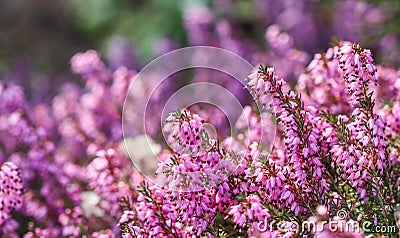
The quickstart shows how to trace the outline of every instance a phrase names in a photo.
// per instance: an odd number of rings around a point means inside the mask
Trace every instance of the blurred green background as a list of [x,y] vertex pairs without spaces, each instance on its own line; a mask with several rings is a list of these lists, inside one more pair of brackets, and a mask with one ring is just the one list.
[[[181,44],[185,44],[186,40],[181,18],[183,10],[190,1],[168,0],[151,0],[145,1],[138,0],[134,1],[126,0],[73,0],[69,1],[61,0],[8,0],[0,2],[0,72],[4,73],[14,64],[24,60],[33,65],[36,70],[47,73],[58,73],[67,69],[69,60],[74,53],[91,48],[105,52],[111,36],[122,35],[131,41],[133,46],[137,51],[138,57],[145,61],[150,59],[154,56],[153,47],[156,40],[162,37],[171,37]],[[197,3],[201,5],[200,1],[192,1]]]
[[[69,72],[69,59],[77,52],[86,50],[90,48],[99,50],[102,54],[106,54],[108,45],[112,36],[120,35],[126,37],[130,42],[142,64],[152,59],[156,54],[155,49],[160,39],[172,39],[178,46],[188,46],[187,37],[182,19],[185,9],[197,5],[208,6],[217,17],[223,17],[229,20],[250,25],[252,29],[256,29],[256,33],[261,41],[267,26],[259,21],[260,16],[253,1],[249,0],[145,0],[1,0],[0,5],[0,70],[1,76],[15,67],[27,67],[41,74],[52,76]],[[376,6],[386,6],[390,11],[381,33],[393,32],[399,34],[400,9],[398,0],[385,1],[377,0],[369,0]],[[310,2],[318,2],[319,6],[315,15],[319,17],[322,24],[330,18],[330,10],[337,1],[327,0],[310,0]],[[224,2],[231,2],[232,9],[228,10],[228,14],[216,6]],[[23,70],[19,70],[22,75]]]

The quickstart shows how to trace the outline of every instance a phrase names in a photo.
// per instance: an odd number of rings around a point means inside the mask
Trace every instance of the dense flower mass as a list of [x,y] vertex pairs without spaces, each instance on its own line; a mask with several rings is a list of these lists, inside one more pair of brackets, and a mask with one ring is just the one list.
[[203,126],[204,121],[199,115],[190,113],[189,111],[185,111],[181,112],[179,111],[174,114],[171,114],[167,119],[164,127],[164,131],[169,134],[168,142],[173,146],[173,151],[178,151],[185,154],[190,154],[202,152],[201,151],[203,141],[203,137],[205,133]]
[[0,179],[1,177],[0,186],[0,190],[1,194],[0,199],[0,225],[12,223],[10,216],[13,211],[20,208],[22,203],[22,195],[23,189],[22,180],[20,176],[20,171],[15,164],[11,162],[7,162],[1,165],[0,172]]
[[[323,53],[316,53],[308,65],[309,54],[294,47],[301,36],[285,33],[277,24],[268,28],[265,37],[270,49],[266,52],[256,50],[235,37],[233,24],[223,21],[219,22],[204,8],[189,13],[196,17],[184,18],[191,43],[222,46],[258,63],[267,61],[272,67],[258,66],[246,79],[246,87],[266,112],[271,112],[275,117],[267,117],[245,93],[243,86],[225,76],[211,75],[201,70],[194,72],[192,82],[207,81],[216,82],[231,91],[245,107],[234,127],[238,133],[228,134],[221,113],[206,107],[178,108],[167,117],[160,128],[160,116],[167,98],[179,85],[179,80],[160,85],[149,101],[145,102],[142,97],[158,82],[151,73],[133,89],[133,105],[124,108],[124,99],[137,71],[110,62],[111,68],[104,63],[98,51],[90,50],[76,54],[71,60],[72,72],[82,79],[82,87],[69,83],[65,83],[51,102],[31,103],[23,88],[11,82],[0,82],[0,237],[280,237],[363,237],[375,232],[356,226],[370,221],[375,226],[394,225],[391,235],[399,231],[396,226],[400,203],[400,75],[397,69],[384,65],[376,65],[371,51],[351,42],[340,41]],[[135,113],[145,108],[147,102],[146,128],[139,127],[141,115]],[[130,127],[122,129],[122,110],[127,110]],[[216,133],[212,137],[207,128],[207,123],[215,123]],[[159,161],[157,168],[153,168],[149,161],[155,156]],[[150,179],[139,173],[138,169],[146,175],[153,171],[155,176]],[[274,125],[276,132],[262,122],[266,120]],[[306,30],[312,32],[315,26],[310,24]],[[151,144],[151,152],[144,148],[147,143]],[[311,222],[315,227],[303,227]],[[207,34],[205,28],[216,32]]]
[[[290,237],[302,234],[320,236],[361,237],[369,232],[358,229],[353,225],[346,229],[337,229],[348,223],[371,221],[376,225],[385,223],[396,224],[393,215],[399,203],[399,157],[396,136],[384,132],[391,127],[385,121],[393,116],[390,107],[376,108],[373,93],[368,87],[378,84],[377,72],[370,51],[348,42],[341,42],[327,52],[327,57],[318,55],[310,65],[309,69],[320,68],[302,77],[305,91],[292,91],[283,79],[279,79],[273,68],[260,67],[248,77],[248,87],[265,106],[271,106],[277,117],[279,135],[271,153],[261,144],[254,141],[243,151],[208,152],[206,157],[173,155],[166,163],[162,163],[158,171],[167,176],[166,186],[160,187],[143,184],[139,193],[139,203],[127,205],[120,223],[128,237],[154,236],[156,232],[174,237],[199,236],[238,236],[242,235],[267,237],[276,236]],[[203,164],[211,165],[226,160],[237,166],[225,180],[211,184],[196,171],[207,171]],[[339,95],[344,92],[348,93],[351,102],[342,101],[333,108],[325,101],[309,96],[321,86],[332,95]],[[190,141],[192,134],[185,127],[190,111],[171,115],[184,133],[176,134],[176,140]],[[303,222],[312,222],[318,229],[301,230]],[[336,229],[322,224],[332,217],[337,222]],[[182,190],[182,187],[170,186],[182,183],[191,185],[192,191]],[[226,138],[237,143],[238,138],[245,138],[245,135],[235,135],[236,139]],[[199,192],[192,190],[195,185],[205,187]],[[147,223],[149,217],[157,218],[153,223]],[[217,159],[208,161],[213,152]],[[272,101],[267,101],[267,94],[273,97]],[[336,83],[327,89],[328,82]],[[140,217],[145,210],[147,217]],[[331,100],[342,100],[334,96]],[[189,178],[183,179],[183,174]]]

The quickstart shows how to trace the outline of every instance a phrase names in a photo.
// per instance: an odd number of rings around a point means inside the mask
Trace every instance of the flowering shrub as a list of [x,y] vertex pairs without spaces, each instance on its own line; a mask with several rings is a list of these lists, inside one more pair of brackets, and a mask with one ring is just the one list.
[[[127,237],[231,237],[246,236],[265,237],[315,235],[350,237],[362,237],[370,232],[354,229],[333,229],[324,225],[327,220],[333,218],[342,222],[359,222],[372,221],[375,226],[385,224],[394,225],[396,221],[394,215],[400,204],[400,159],[399,155],[400,111],[400,81],[398,71],[387,66],[376,66],[370,51],[350,42],[340,42],[323,54],[317,54],[304,71],[301,66],[297,84],[291,86],[278,76],[274,68],[261,66],[248,76],[246,86],[264,107],[276,114],[277,129],[275,143],[270,148],[261,136],[273,133],[261,123],[262,113],[249,106],[245,107],[236,126],[240,129],[245,119],[249,122],[249,129],[226,137],[211,138],[205,126],[206,121],[201,116],[212,112],[200,109],[172,111],[163,128],[170,135],[166,139],[172,150],[163,145],[155,145],[160,161],[156,176],[161,185],[148,182],[134,169],[124,147],[121,117],[125,96],[136,72],[120,67],[113,71],[108,69],[96,51],[91,50],[75,55],[71,61],[72,70],[83,79],[83,89],[71,84],[64,85],[61,92],[54,97],[51,105],[44,104],[30,105],[19,86],[0,82],[0,233],[2,237],[115,237],[123,235]],[[146,162],[148,153],[139,149],[145,134],[158,135],[157,117],[165,94],[159,93],[149,102],[152,112],[147,122],[152,125],[148,133],[141,128],[129,128],[131,138],[126,138],[138,152],[130,158]],[[135,106],[142,107],[141,94],[153,82],[150,76],[135,92]],[[322,230],[302,229],[301,224],[313,221]],[[169,92],[175,85],[161,85],[158,92]],[[139,120],[137,115],[132,115],[131,121]],[[229,85],[228,79],[223,78],[223,84]],[[301,64],[302,60],[295,60],[294,64]]]
[[[243,155],[239,155],[240,150],[226,152],[216,144],[204,155],[183,156],[174,155],[159,168],[171,183],[193,186],[204,186],[200,192],[186,191],[179,187],[160,187],[143,183],[139,191],[138,203],[124,203],[125,210],[120,222],[127,236],[142,237],[161,235],[175,237],[198,236],[219,237],[248,235],[265,237],[276,236],[290,237],[302,234],[333,236],[333,231],[326,227],[320,230],[300,230],[299,225],[319,214],[321,220],[336,215],[343,220],[372,221],[376,224],[396,224],[393,215],[400,200],[400,172],[397,133],[393,129],[399,126],[385,122],[399,116],[392,113],[396,106],[396,97],[387,98],[391,102],[379,108],[375,108],[374,92],[379,76],[370,51],[348,42],[341,42],[325,54],[316,56],[301,79],[304,86],[302,92],[290,90],[283,79],[279,79],[273,68],[266,68],[262,66],[248,77],[248,86],[263,104],[272,107],[278,122],[278,137],[271,153],[261,144],[253,142]],[[227,159],[232,163],[226,169],[233,173],[224,180],[209,181],[210,176],[203,176],[195,172],[209,173],[207,169],[214,167],[221,161]],[[187,132],[177,134],[177,141],[185,141],[194,133],[184,125],[187,117],[173,115],[176,120],[178,130]],[[361,230],[339,229],[337,236],[356,237],[364,236]],[[328,99],[309,96],[319,89],[332,96]],[[273,100],[268,102],[266,95],[271,95]],[[392,83],[399,79],[394,77]],[[192,115],[185,110],[184,114]],[[182,175],[189,172],[186,178]]]

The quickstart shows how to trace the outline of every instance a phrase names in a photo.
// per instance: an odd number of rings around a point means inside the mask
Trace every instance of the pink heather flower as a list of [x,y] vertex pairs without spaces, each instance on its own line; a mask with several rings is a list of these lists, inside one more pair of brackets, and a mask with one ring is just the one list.
[[28,238],[43,237],[56,237],[60,236],[60,231],[56,228],[47,228],[43,229],[39,227],[36,227],[34,230],[29,232],[24,235],[24,238]]
[[109,80],[110,76],[110,73],[102,61],[98,52],[94,50],[89,50],[83,53],[78,53],[72,57],[71,62],[71,68],[73,72],[80,75],[83,79],[88,80],[96,80],[102,82]]
[[337,46],[333,48],[329,48],[324,54],[317,53],[307,67],[307,72],[299,76],[296,88],[298,91],[307,92],[302,94],[302,98],[306,105],[310,105],[322,110],[326,110],[339,115],[341,113],[346,114],[352,109],[348,102],[347,88],[343,81],[342,76],[338,69],[339,60],[333,56],[337,50]]
[[305,69],[306,64],[309,60],[309,55],[305,52],[294,48],[294,40],[292,36],[286,32],[283,31],[281,27],[277,24],[273,24],[267,28],[265,35],[265,39],[268,46],[271,49],[262,56],[266,59],[260,62],[267,62],[267,63],[275,66],[277,73],[286,79],[290,82],[297,80],[297,78]]
[[222,154],[217,147],[212,147],[209,151],[202,155],[192,157],[185,155],[174,155],[159,167],[157,173],[166,175],[169,189],[183,191],[197,191],[216,186],[221,186],[230,174],[234,172],[237,166],[237,161],[229,155]]
[[112,76],[113,78],[113,82],[110,89],[112,96],[112,97],[115,101],[117,105],[123,105],[130,84],[135,75],[135,72],[131,71],[124,67],[119,67],[114,71]]
[[26,105],[26,101],[25,96],[23,90],[23,88],[19,86],[11,84],[9,85],[5,84],[2,82],[0,82],[0,112],[3,113],[9,113],[14,111],[19,108],[24,108]]
[[16,220],[12,219],[8,219],[4,221],[4,222],[1,226],[1,233],[3,237],[7,237],[14,238],[20,237],[17,231],[18,227],[19,229],[19,224]]
[[359,99],[363,91],[364,90],[368,90],[368,84],[369,82],[377,84],[377,69],[374,63],[370,50],[364,49],[363,51],[359,45],[346,42],[342,42],[340,46],[337,51],[336,56],[339,60],[339,67],[340,71],[344,73],[344,80],[348,85],[348,91],[350,94],[350,98],[352,105],[357,106],[360,104]]
[[[274,98],[273,105],[279,121],[283,126],[284,142],[288,150],[288,161],[291,168],[289,171],[294,174],[289,176],[296,179],[296,183],[301,187],[306,188],[308,183],[313,180],[321,185],[316,188],[317,192],[321,194],[328,189],[326,180],[322,176],[324,169],[319,157],[319,149],[317,145],[321,134],[319,127],[310,131],[311,125],[322,124],[322,120],[318,115],[316,108],[309,106],[305,108],[300,100],[300,96],[293,91],[284,92],[282,88],[282,80],[277,81],[277,77],[274,73],[273,68],[262,69],[261,67],[256,77],[258,77],[259,82],[266,82],[270,84],[270,88],[266,89],[259,87],[255,88],[256,92],[261,92],[258,90],[265,90],[264,94],[270,95]],[[296,213],[300,212],[300,208],[297,203],[291,206]],[[309,174],[306,170],[308,167],[313,169],[314,174]],[[270,184],[275,185],[275,180],[271,180]],[[285,196],[280,197],[286,199],[286,192]],[[302,117],[302,121],[298,120]],[[306,190],[304,192],[312,192]],[[251,89],[254,86],[250,85]],[[310,154],[313,157],[309,158]],[[286,203],[287,207],[290,204]]]
[[72,209],[66,209],[64,213],[59,216],[58,220],[59,222],[62,226],[62,236],[77,237],[82,236],[84,232],[81,232],[88,229],[86,224],[87,224],[84,220],[83,213],[82,209],[79,207],[75,207]]
[[[174,151],[181,154],[197,154],[204,150],[202,143],[204,138],[203,137],[206,133],[203,127],[204,120],[197,114],[193,114],[187,110],[178,111],[169,115],[169,116],[165,121],[165,125],[163,129],[166,133],[169,133],[168,140]],[[205,141],[205,143],[210,143],[210,141]]]
[[382,114],[387,123],[387,126],[385,132],[388,136],[390,136],[394,138],[398,135],[400,134],[400,103],[399,101],[395,101],[391,106],[392,107],[386,107],[380,110],[380,114]]
[[15,210],[20,208],[22,203],[22,196],[23,188],[21,176],[21,172],[15,164],[11,162],[6,162],[0,166],[0,225],[2,225],[6,220],[10,218],[12,212]]
[[[119,216],[119,204],[118,206],[119,197],[118,182],[116,181],[119,177],[119,171],[118,167],[114,167],[117,163],[119,155],[117,153],[114,149],[109,149],[105,151],[101,150],[96,153],[96,158],[88,165],[87,170],[87,175],[90,187],[98,194],[104,199],[100,206],[113,216]],[[111,170],[112,166],[116,169]]]
[[[362,50],[359,45],[342,42],[338,49],[337,56],[339,59],[339,69],[344,75],[344,81],[347,85],[350,96],[350,100],[354,108],[351,115],[353,119],[347,126],[348,131],[355,138],[348,142],[347,148],[343,148],[339,154],[336,149],[337,159],[343,162],[339,164],[341,165],[349,176],[348,178],[352,181],[352,186],[356,191],[365,204],[369,201],[368,192],[366,191],[368,184],[373,183],[376,188],[377,184],[374,181],[373,175],[367,169],[375,168],[379,175],[383,175],[389,155],[388,150],[388,144],[385,132],[385,119],[381,116],[375,114],[374,109],[375,104],[372,95],[368,88],[371,82],[377,85],[377,70],[369,50]],[[375,188],[373,192],[376,193]]]
[[398,80],[400,77],[400,71],[394,68],[386,66],[376,65],[378,74],[377,77],[378,77],[379,87],[374,87],[373,89],[375,92],[374,97],[376,104],[379,108],[384,108],[384,100],[394,101],[398,101],[400,98],[400,80]]
[[258,68],[253,73],[249,75],[247,79],[247,87],[254,93],[256,97],[255,99],[260,101],[263,105],[267,105],[271,103],[269,100],[269,96],[268,94],[269,92],[274,90],[275,89],[270,86],[275,86],[279,88],[283,87],[284,81],[278,81],[281,82],[275,85],[271,85],[271,81],[270,83],[271,78],[275,78],[273,79],[278,82],[277,77],[274,73],[274,68],[271,67],[266,69],[266,73],[260,73]]
[[[211,223],[211,218],[214,212],[207,206],[214,207],[209,199],[210,194],[204,193],[182,193],[171,191],[172,192],[165,191],[155,186],[147,187],[147,185],[143,185],[143,189],[137,200],[133,212],[137,216],[128,215],[129,213],[125,212],[126,219],[121,220],[120,227],[128,223],[130,231],[137,235],[142,236],[171,235],[175,235],[180,236],[186,234],[199,236],[206,231],[207,225]],[[140,227],[132,226],[135,221],[141,223]]]

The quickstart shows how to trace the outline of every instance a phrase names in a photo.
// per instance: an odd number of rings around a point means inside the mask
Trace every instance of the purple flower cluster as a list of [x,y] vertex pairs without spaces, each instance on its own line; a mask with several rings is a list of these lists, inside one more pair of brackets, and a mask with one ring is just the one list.
[[140,180],[136,179],[138,173],[133,170],[131,162],[120,144],[122,140],[121,113],[125,95],[134,72],[121,67],[112,72],[106,68],[96,51],[91,50],[74,56],[71,61],[73,71],[84,79],[84,89],[68,83],[64,85],[61,92],[53,98],[51,105],[41,104],[31,106],[25,97],[22,88],[12,84],[0,83],[0,158],[2,163],[0,175],[2,189],[1,194],[2,205],[0,232],[2,237],[60,237],[118,237],[119,229],[116,225],[120,216],[119,201],[121,197],[131,196]]
[[[186,110],[171,114],[169,121],[175,122],[174,140],[211,147],[205,154],[174,154],[160,165],[158,173],[166,177],[164,186],[152,185],[145,183],[140,186],[138,201],[127,203],[120,224],[126,237],[152,237],[156,236],[177,237],[205,236],[218,237],[246,235],[250,237],[290,237],[302,234],[329,237],[361,237],[366,234],[363,230],[335,229],[322,225],[333,216],[341,228],[347,222],[373,221],[375,225],[385,223],[396,224],[393,215],[400,200],[398,135],[386,121],[394,119],[392,104],[376,109],[373,94],[369,87],[378,85],[380,76],[370,51],[348,42],[341,42],[326,53],[317,55],[308,67],[310,71],[303,74],[300,87],[303,91],[293,91],[275,72],[274,68],[261,67],[248,76],[248,87],[265,107],[270,107],[277,117],[277,139],[271,151],[256,138],[262,133],[255,133],[258,129],[251,124],[252,118],[260,117],[245,109],[244,114],[248,115],[251,126],[248,131],[225,139],[219,143],[208,138],[197,134],[204,120]],[[313,231],[294,229],[294,225],[312,221],[323,230]],[[319,90],[328,90],[332,97],[321,98],[309,96]],[[254,138],[246,149],[240,141],[250,136]],[[223,145],[233,142],[235,150],[228,151]],[[338,96],[345,92],[349,100],[345,101]],[[396,103],[397,97],[391,97],[391,102]],[[267,94],[273,99],[268,100]]]
[[[169,132],[165,144],[151,141],[160,162],[155,177],[158,184],[147,182],[133,167],[131,160],[144,162],[142,169],[149,169],[149,153],[141,148],[148,134],[153,139],[162,137],[159,116],[166,98],[176,86],[172,83],[162,84],[154,93],[147,107],[146,130],[138,126],[127,128],[127,138],[123,138],[122,113],[129,86],[137,72],[111,64],[110,68],[102,61],[99,53],[93,50],[76,54],[71,60],[71,70],[82,79],[83,88],[67,82],[49,104],[30,104],[21,87],[10,83],[0,83],[0,237],[9,237],[171,237],[290,237],[304,235],[331,237],[359,237],[368,234],[362,231],[332,231],[323,223],[345,210],[346,216],[339,216],[341,221],[372,221],[376,224],[396,224],[393,215],[400,204],[400,79],[398,70],[387,66],[375,65],[371,51],[349,42],[340,42],[325,52],[316,54],[308,65],[309,54],[293,47],[299,42],[297,34],[287,34],[282,29],[289,27],[286,22],[268,27],[265,37],[270,49],[264,53],[238,35],[232,22],[218,20],[208,9],[192,9],[184,19],[191,43],[212,45],[227,48],[255,62],[266,61],[276,67],[259,67],[247,77],[247,87],[267,111],[273,112],[277,118],[271,118],[258,111],[243,93],[243,86],[226,76],[209,76],[205,71],[197,70],[192,81],[214,81],[228,89],[246,105],[235,126],[238,133],[228,136],[220,132],[216,138],[211,138],[205,126],[206,121],[217,123],[217,132],[224,130],[223,116],[209,108],[182,109],[170,114],[164,124],[163,132]],[[129,125],[138,125],[141,116],[134,113],[146,107],[142,96],[157,82],[156,75],[149,74],[133,93],[133,104],[126,107]],[[307,221],[314,221],[324,229],[318,232],[294,229],[295,225]],[[299,1],[300,9],[280,5],[284,14],[293,14],[305,8],[303,1]],[[276,124],[276,132],[262,122],[266,120]],[[129,156],[123,142],[133,147]],[[307,24],[307,31],[313,31],[315,26]],[[133,68],[134,61],[126,64]],[[272,19],[280,16],[271,14]]]
[[20,209],[22,202],[22,195],[23,189],[22,180],[20,175],[20,171],[14,163],[10,162],[6,162],[1,165],[0,172],[0,177],[1,181],[0,188],[0,224],[3,228],[5,234],[12,233],[13,229],[18,225],[16,221],[10,218],[11,214],[15,209]]

